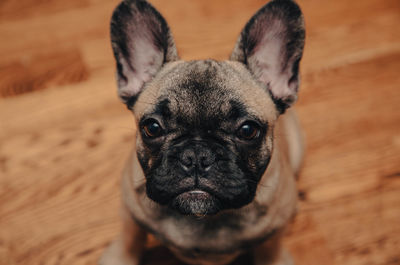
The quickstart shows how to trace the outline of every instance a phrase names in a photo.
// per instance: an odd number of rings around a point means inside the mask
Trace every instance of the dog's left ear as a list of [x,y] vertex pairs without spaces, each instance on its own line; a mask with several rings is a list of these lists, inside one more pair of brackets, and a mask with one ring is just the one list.
[[301,59],[304,45],[305,33],[303,17],[300,8],[294,1],[288,0],[275,0],[268,3],[255,14],[246,25],[241,34],[231,55],[230,59],[244,63],[253,75],[268,89],[280,112],[282,113],[296,101],[299,84],[299,63]]

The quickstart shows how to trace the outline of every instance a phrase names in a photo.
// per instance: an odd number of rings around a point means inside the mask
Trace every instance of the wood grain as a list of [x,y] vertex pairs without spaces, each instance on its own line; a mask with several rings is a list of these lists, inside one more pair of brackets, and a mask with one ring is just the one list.
[[82,82],[88,79],[89,72],[86,68],[79,50],[73,49],[74,50],[60,51],[52,54],[50,53],[35,55],[31,58],[8,63],[4,67],[0,66],[0,79],[2,80],[0,88],[0,97],[7,97],[53,87]]
[[[117,99],[114,75],[114,65],[108,35],[109,17],[118,0],[62,0],[20,1],[3,0],[0,6],[0,264],[15,265],[33,265],[94,264],[105,247],[119,232],[119,179],[123,164],[131,147],[134,128],[130,114]],[[392,265],[400,263],[400,74],[400,2],[396,0],[333,1],[299,0],[305,16],[307,28],[306,48],[302,68],[302,84],[299,101],[296,106],[307,138],[307,155],[299,180],[301,202],[299,214],[285,237],[285,243],[291,250],[298,264],[364,264]],[[227,58],[244,23],[265,2],[260,0],[239,1],[171,0],[153,0],[154,5],[160,10],[169,22],[181,56],[185,59]],[[161,249],[151,248],[145,264],[178,264],[168,252]]]

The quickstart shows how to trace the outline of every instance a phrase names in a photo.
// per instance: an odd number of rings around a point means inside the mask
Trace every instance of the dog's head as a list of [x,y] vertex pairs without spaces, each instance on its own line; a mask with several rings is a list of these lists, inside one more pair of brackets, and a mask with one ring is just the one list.
[[160,14],[146,1],[126,0],[117,7],[112,17],[111,30],[112,45],[117,64],[118,93],[121,99],[133,112],[138,124],[137,143],[137,155],[146,179],[147,195],[157,203],[171,207],[184,214],[206,215],[213,214],[225,209],[239,208],[253,201],[257,186],[267,167],[272,153],[274,124],[278,116],[295,101],[299,83],[299,65],[304,43],[304,29],[301,11],[293,1],[277,0],[270,2],[257,12],[244,28],[229,61],[202,60],[186,62],[179,60],[174,42],[167,24]]

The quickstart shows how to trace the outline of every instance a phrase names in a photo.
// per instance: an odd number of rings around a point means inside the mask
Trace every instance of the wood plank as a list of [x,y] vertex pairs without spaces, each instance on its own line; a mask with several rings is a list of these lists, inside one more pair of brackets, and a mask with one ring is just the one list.
[[[88,79],[89,73],[80,53],[77,49],[72,49],[49,54],[50,53],[34,55],[32,58],[17,61],[4,65],[0,65],[0,79],[2,79],[2,83],[0,85],[0,97],[9,97],[31,92],[51,87],[62,86],[69,84],[82,82]],[[22,75],[24,78],[20,79]]]
[[89,3],[88,0],[74,1],[40,0],[42,1],[33,0],[15,1],[9,0],[3,0],[0,4],[0,22],[5,20],[5,24],[11,20],[21,20],[38,16],[48,15],[54,13],[71,9],[76,9],[88,6]]

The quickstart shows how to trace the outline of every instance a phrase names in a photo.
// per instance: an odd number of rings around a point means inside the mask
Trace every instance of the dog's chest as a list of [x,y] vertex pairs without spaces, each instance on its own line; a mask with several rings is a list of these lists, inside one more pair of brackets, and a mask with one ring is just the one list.
[[[152,232],[163,244],[170,248],[175,252],[180,252],[183,256],[194,257],[198,255],[203,256],[206,254],[219,257],[229,253],[229,255],[242,252],[263,241],[275,232],[271,224],[273,218],[267,214],[267,208],[256,203],[252,203],[244,208],[241,212],[232,211],[221,214],[212,218],[208,217],[180,216],[160,208],[155,211],[154,207],[145,214],[147,215],[145,228]],[[150,207],[144,207],[144,209],[150,209]]]

